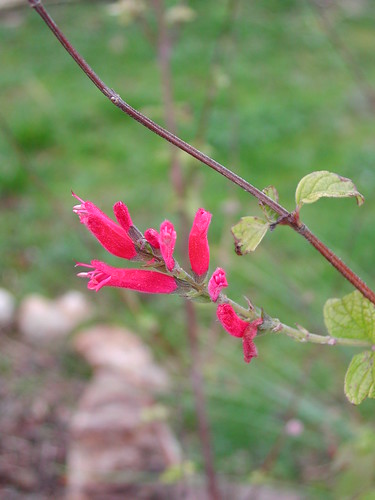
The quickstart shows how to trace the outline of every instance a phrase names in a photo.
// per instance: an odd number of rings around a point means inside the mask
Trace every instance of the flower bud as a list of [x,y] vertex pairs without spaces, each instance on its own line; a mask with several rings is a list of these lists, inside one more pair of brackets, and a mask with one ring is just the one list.
[[216,302],[219,296],[222,289],[228,286],[226,278],[225,272],[222,268],[217,268],[214,272],[210,279],[208,283],[208,290],[210,297],[213,302]]
[[173,225],[170,221],[166,220],[161,224],[160,229],[159,241],[161,253],[167,268],[170,272],[173,270],[175,262],[174,261],[173,254],[177,236],[176,232]]
[[197,212],[189,236],[189,257],[192,270],[198,276],[204,276],[208,270],[210,257],[209,252],[209,248],[207,236],[208,230],[212,215],[208,212],[201,208]]

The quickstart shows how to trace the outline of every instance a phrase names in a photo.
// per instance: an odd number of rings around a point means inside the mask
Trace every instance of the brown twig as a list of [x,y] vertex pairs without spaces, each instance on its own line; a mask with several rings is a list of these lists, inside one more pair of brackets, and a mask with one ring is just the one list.
[[28,0],[30,6],[34,8],[63,46],[85,73],[103,94],[110,99],[112,103],[131,117],[153,132],[208,166],[255,197],[261,202],[273,209],[284,221],[284,223],[299,233],[308,241],[356,288],[375,305],[375,292],[368,287],[364,282],[303,224],[299,220],[294,214],[267,196],[260,190],[233,172],[156,123],[135,109],[123,100],[115,91],[111,89],[103,82],[66,38],[43,6],[40,0]]
[[[171,133],[175,134],[177,129],[176,124],[172,86],[172,81],[170,64],[171,48],[171,43],[165,21],[165,15],[162,0],[153,0],[156,15],[157,19],[158,33],[157,47],[158,51],[158,57],[162,82],[162,87],[163,99],[165,110],[165,117],[166,127]],[[185,192],[184,180],[181,167],[179,163],[178,150],[171,146],[171,179],[173,187],[178,199],[183,199]]]
[[187,320],[188,337],[191,355],[191,378],[195,401],[195,407],[197,415],[197,419],[199,428],[199,435],[202,440],[202,447],[205,465],[205,469],[208,482],[209,499],[213,500],[220,500],[221,496],[219,490],[213,463],[212,450],[210,440],[210,430],[206,413],[206,406],[202,373],[201,369],[200,354],[198,339],[197,322],[194,305],[191,301],[186,300],[185,303],[188,321]]
[[[186,331],[189,343],[190,353],[190,374],[198,427],[198,432],[203,454],[208,496],[212,500],[221,500],[213,461],[210,426],[206,410],[206,401],[204,391],[204,381],[202,370],[201,358],[197,335],[198,327],[195,310],[195,304],[185,298],[184,305],[186,320]],[[157,49],[161,76],[165,119],[166,125],[169,131],[175,134],[177,130],[173,92],[170,58],[172,50],[172,42],[165,21],[165,12],[163,0],[153,0],[158,29]],[[187,229],[188,223],[185,208],[186,197],[185,182],[179,158],[178,151],[175,147],[171,147],[171,182],[176,195],[179,201],[178,208],[181,230],[179,241],[181,254],[187,258],[186,252],[188,237]]]

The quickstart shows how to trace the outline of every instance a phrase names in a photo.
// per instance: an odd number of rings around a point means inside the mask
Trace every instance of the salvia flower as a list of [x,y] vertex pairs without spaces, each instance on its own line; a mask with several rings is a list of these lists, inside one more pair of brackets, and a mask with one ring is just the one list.
[[114,205],[113,210],[117,220],[121,227],[127,232],[129,231],[129,230],[133,225],[131,217],[129,211],[127,207],[123,202],[119,201]]
[[217,316],[224,329],[231,335],[237,337],[242,338],[243,344],[244,359],[248,364],[252,358],[257,356],[257,350],[253,340],[257,333],[258,326],[263,322],[262,317],[250,322],[243,320],[238,316],[230,304],[220,304],[217,309]]
[[145,231],[144,236],[146,240],[153,248],[158,249],[160,248],[160,240],[159,242],[160,237],[158,232],[154,229],[150,228]]
[[173,270],[175,263],[173,256],[174,249],[177,237],[177,235],[173,225],[170,221],[166,220],[161,224],[159,238],[160,250],[166,266],[169,271]]
[[81,203],[73,207],[73,212],[79,216],[80,222],[86,226],[89,230],[98,240],[106,250],[116,256],[127,259],[133,259],[137,254],[135,246],[125,229],[117,224],[105,214],[95,205],[89,201],[84,201],[73,193],[73,196],[77,198]]
[[198,277],[204,276],[208,270],[210,257],[209,252],[209,248],[207,234],[212,215],[208,212],[201,208],[196,213],[189,237],[189,258],[192,270]]
[[119,287],[134,290],[145,293],[156,294],[169,294],[175,292],[178,287],[174,277],[155,271],[139,269],[125,269],[112,267],[101,261],[94,260],[89,264],[84,264],[80,263],[76,265],[92,269],[91,271],[78,273],[78,277],[89,278],[88,289],[98,291],[105,286]]
[[249,327],[245,330],[243,338],[243,346],[244,358],[245,362],[249,363],[253,357],[257,357],[258,354],[257,349],[253,341],[253,340],[257,334],[258,328],[263,322],[263,318],[257,318],[257,319],[249,323]]
[[208,290],[210,297],[213,302],[216,302],[220,294],[222,289],[228,286],[226,278],[225,271],[221,268],[217,268],[214,272],[210,279],[208,283]]

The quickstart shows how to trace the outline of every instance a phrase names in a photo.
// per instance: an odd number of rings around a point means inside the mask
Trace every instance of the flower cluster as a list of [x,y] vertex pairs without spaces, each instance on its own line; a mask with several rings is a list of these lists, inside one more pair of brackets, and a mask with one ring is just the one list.
[[191,299],[200,296],[218,304],[217,317],[226,331],[232,336],[242,338],[245,362],[249,362],[252,358],[257,356],[257,351],[253,340],[257,333],[258,326],[262,323],[261,317],[251,322],[240,318],[229,301],[221,292],[228,284],[224,270],[220,268],[216,269],[207,281],[210,257],[208,239],[208,231],[212,215],[201,207],[197,212],[189,235],[188,250],[191,270],[190,274],[182,269],[174,257],[177,234],[172,223],[166,219],[160,226],[160,230],[149,228],[143,234],[133,223],[126,205],[118,201],[113,208],[117,223],[112,220],[90,201],[84,201],[73,193],[73,196],[81,202],[73,207],[73,212],[78,215],[80,220],[97,239],[108,252],[118,257],[131,261],[140,262],[143,267],[152,269],[121,268],[113,267],[101,261],[93,260],[88,264],[80,263],[76,266],[88,267],[89,271],[77,273],[79,277],[88,278],[88,289],[98,291],[105,286],[125,288],[151,294],[167,294],[176,293]]

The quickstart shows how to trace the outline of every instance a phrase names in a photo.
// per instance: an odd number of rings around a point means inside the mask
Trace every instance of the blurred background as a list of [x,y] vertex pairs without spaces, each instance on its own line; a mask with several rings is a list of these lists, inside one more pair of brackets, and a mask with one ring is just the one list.
[[[177,297],[146,296],[108,288],[97,294],[86,290],[86,281],[77,279],[74,263],[98,259],[121,267],[121,261],[107,254],[73,215],[71,190],[109,214],[118,199],[127,203],[134,223],[143,231],[169,218],[181,235],[181,209],[190,222],[201,205],[213,214],[210,230],[211,272],[218,266],[226,268],[230,297],[245,306],[244,296],[290,326],[297,323],[316,333],[325,333],[322,311],[325,300],[352,292],[352,288],[310,245],[287,228],[279,227],[268,235],[253,255],[236,256],[230,229],[244,215],[260,215],[257,201],[184,153],[173,153],[169,145],[116,109],[82,73],[26,2],[0,1],[0,236],[1,288],[12,315],[4,313],[0,345],[0,489],[6,498],[58,498],[72,482],[72,447],[87,437],[87,430],[71,434],[72,423],[87,399],[81,403],[105,363],[89,353],[94,341],[82,342],[82,328],[97,334],[98,325],[115,329],[113,357],[123,349],[121,327],[147,351],[144,370],[161,368],[168,387],[162,395],[153,395],[148,419],[166,427],[179,451],[162,465],[118,469],[114,481],[120,492],[97,498],[149,498],[121,492],[122,483],[204,483],[204,464],[190,379],[191,361],[183,302]],[[168,123],[181,136],[261,189],[273,183],[278,189],[281,203],[292,211],[297,182],[313,170],[329,170],[352,179],[367,201],[360,209],[353,200],[322,200],[301,210],[305,224],[374,288],[375,193],[375,3],[370,0],[260,0],[152,1],[123,0],[116,3],[75,1],[44,2],[57,24],[103,80],[133,106],[161,124]],[[287,338],[263,336],[257,342],[259,357],[247,366],[243,361],[241,346],[218,326],[213,305],[197,305],[199,347],[215,468],[220,482],[243,487],[244,499],[286,493],[286,498],[375,498],[374,403],[370,400],[355,408],[348,403],[343,392],[344,374],[355,349],[299,344]],[[177,188],[172,162],[183,182],[183,197]],[[145,388],[133,391],[129,400],[150,389],[145,373]],[[107,349],[105,332],[99,341],[98,353]],[[126,386],[129,375],[117,366]]]

